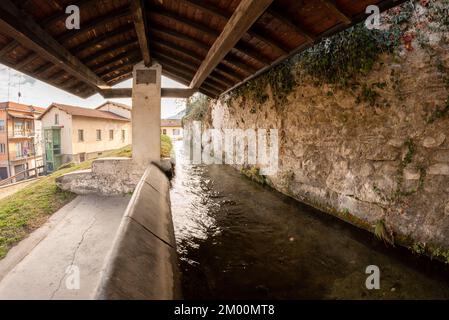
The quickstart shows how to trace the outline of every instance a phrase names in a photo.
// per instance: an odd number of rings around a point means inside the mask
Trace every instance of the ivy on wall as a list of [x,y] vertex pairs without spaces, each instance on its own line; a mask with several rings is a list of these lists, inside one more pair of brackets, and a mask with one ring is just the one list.
[[[432,1],[418,0],[411,0],[391,10],[388,15],[383,16],[382,24],[389,26],[381,30],[370,30],[366,28],[363,22],[340,33],[324,40],[305,51],[297,55],[223,96],[221,100],[229,106],[234,100],[241,98],[244,105],[248,100],[260,104],[267,103],[269,96],[267,88],[271,89],[274,101],[277,105],[281,105],[287,101],[287,97],[300,83],[295,74],[295,70],[299,70],[304,74],[312,76],[315,80],[314,85],[331,84],[346,87],[358,86],[356,78],[369,73],[382,53],[392,53],[402,45],[408,50],[413,50],[411,43],[418,35],[406,32],[418,4],[429,9],[427,16],[434,28],[441,28],[445,31],[449,30],[449,0]],[[374,89],[365,87],[360,97],[362,101],[366,101],[373,105],[377,95]]]

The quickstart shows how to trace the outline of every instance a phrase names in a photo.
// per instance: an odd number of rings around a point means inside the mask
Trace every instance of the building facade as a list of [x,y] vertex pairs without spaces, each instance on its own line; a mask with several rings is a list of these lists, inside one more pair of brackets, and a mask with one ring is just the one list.
[[169,136],[172,140],[181,140],[183,136],[183,132],[182,121],[178,119],[162,119],[161,122],[161,134],[162,134]]
[[43,108],[10,102],[0,103],[0,180],[15,177],[13,182],[24,180],[29,176],[27,170],[43,165],[42,130],[41,122],[37,118],[46,110]]
[[101,156],[104,152],[124,147],[132,143],[131,126],[130,118],[108,111],[71,106],[59,104],[52,104],[40,118],[42,122],[44,137],[47,170],[51,171],[55,170],[63,164],[72,161],[76,163],[80,162]]

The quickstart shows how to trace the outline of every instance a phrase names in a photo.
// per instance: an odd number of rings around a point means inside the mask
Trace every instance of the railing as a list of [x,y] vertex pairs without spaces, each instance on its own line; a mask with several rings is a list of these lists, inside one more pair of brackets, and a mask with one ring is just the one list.
[[[1,180],[0,181],[0,187],[8,185],[17,182],[17,178],[21,177],[25,177],[26,178],[20,181],[24,181],[32,178],[36,178],[40,175],[44,173],[45,173],[45,166],[43,165],[38,167],[30,169],[25,170],[11,177]],[[30,173],[34,171],[34,172],[35,173],[31,174]]]
[[29,153],[24,152],[23,153],[18,155],[16,154],[11,154],[10,161],[15,161],[24,160],[35,156],[35,153],[33,152],[27,152]]
[[10,132],[10,138],[16,138],[27,137],[31,137],[35,136],[35,132],[32,130],[12,130],[14,131]]

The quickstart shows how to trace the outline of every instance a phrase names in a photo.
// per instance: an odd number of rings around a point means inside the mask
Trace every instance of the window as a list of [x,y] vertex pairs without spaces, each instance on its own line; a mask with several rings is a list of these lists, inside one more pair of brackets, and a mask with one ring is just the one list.
[[163,134],[166,135],[167,133],[167,129],[163,129]]
[[0,144],[0,154],[4,154],[6,151],[6,149],[5,144],[1,143],[3,144]]
[[178,129],[173,129],[173,135],[175,136],[179,136],[180,134],[180,130]]
[[78,140],[79,142],[83,142],[84,140],[84,130],[78,130]]
[[22,143],[16,143],[15,145],[16,151],[15,149],[16,153],[16,157],[18,158],[22,158],[24,155]]
[[126,136],[125,130],[122,130],[122,142],[126,141],[125,140],[125,134]]
[[101,141],[102,140],[101,131],[102,130],[96,130],[96,137],[97,141]]
[[6,131],[5,130],[5,120],[0,120],[0,132]]
[[55,114],[55,125],[59,125],[59,114]]
[[114,130],[109,130],[109,138],[111,141],[114,140]]

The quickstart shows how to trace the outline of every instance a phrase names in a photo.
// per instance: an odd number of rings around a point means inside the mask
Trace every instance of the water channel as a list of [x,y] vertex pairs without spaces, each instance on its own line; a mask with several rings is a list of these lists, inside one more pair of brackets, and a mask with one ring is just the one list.
[[[202,166],[185,164],[182,154],[182,142],[176,142],[177,162],[176,175],[172,182],[171,199],[182,277],[183,294],[185,299],[414,299],[449,298],[449,268],[425,258],[419,258],[405,250],[397,248],[388,248],[371,234],[356,228],[335,218],[250,181],[233,168],[222,165]],[[368,265],[377,265],[380,270],[380,290],[368,290],[364,284],[368,276],[365,272]]]

